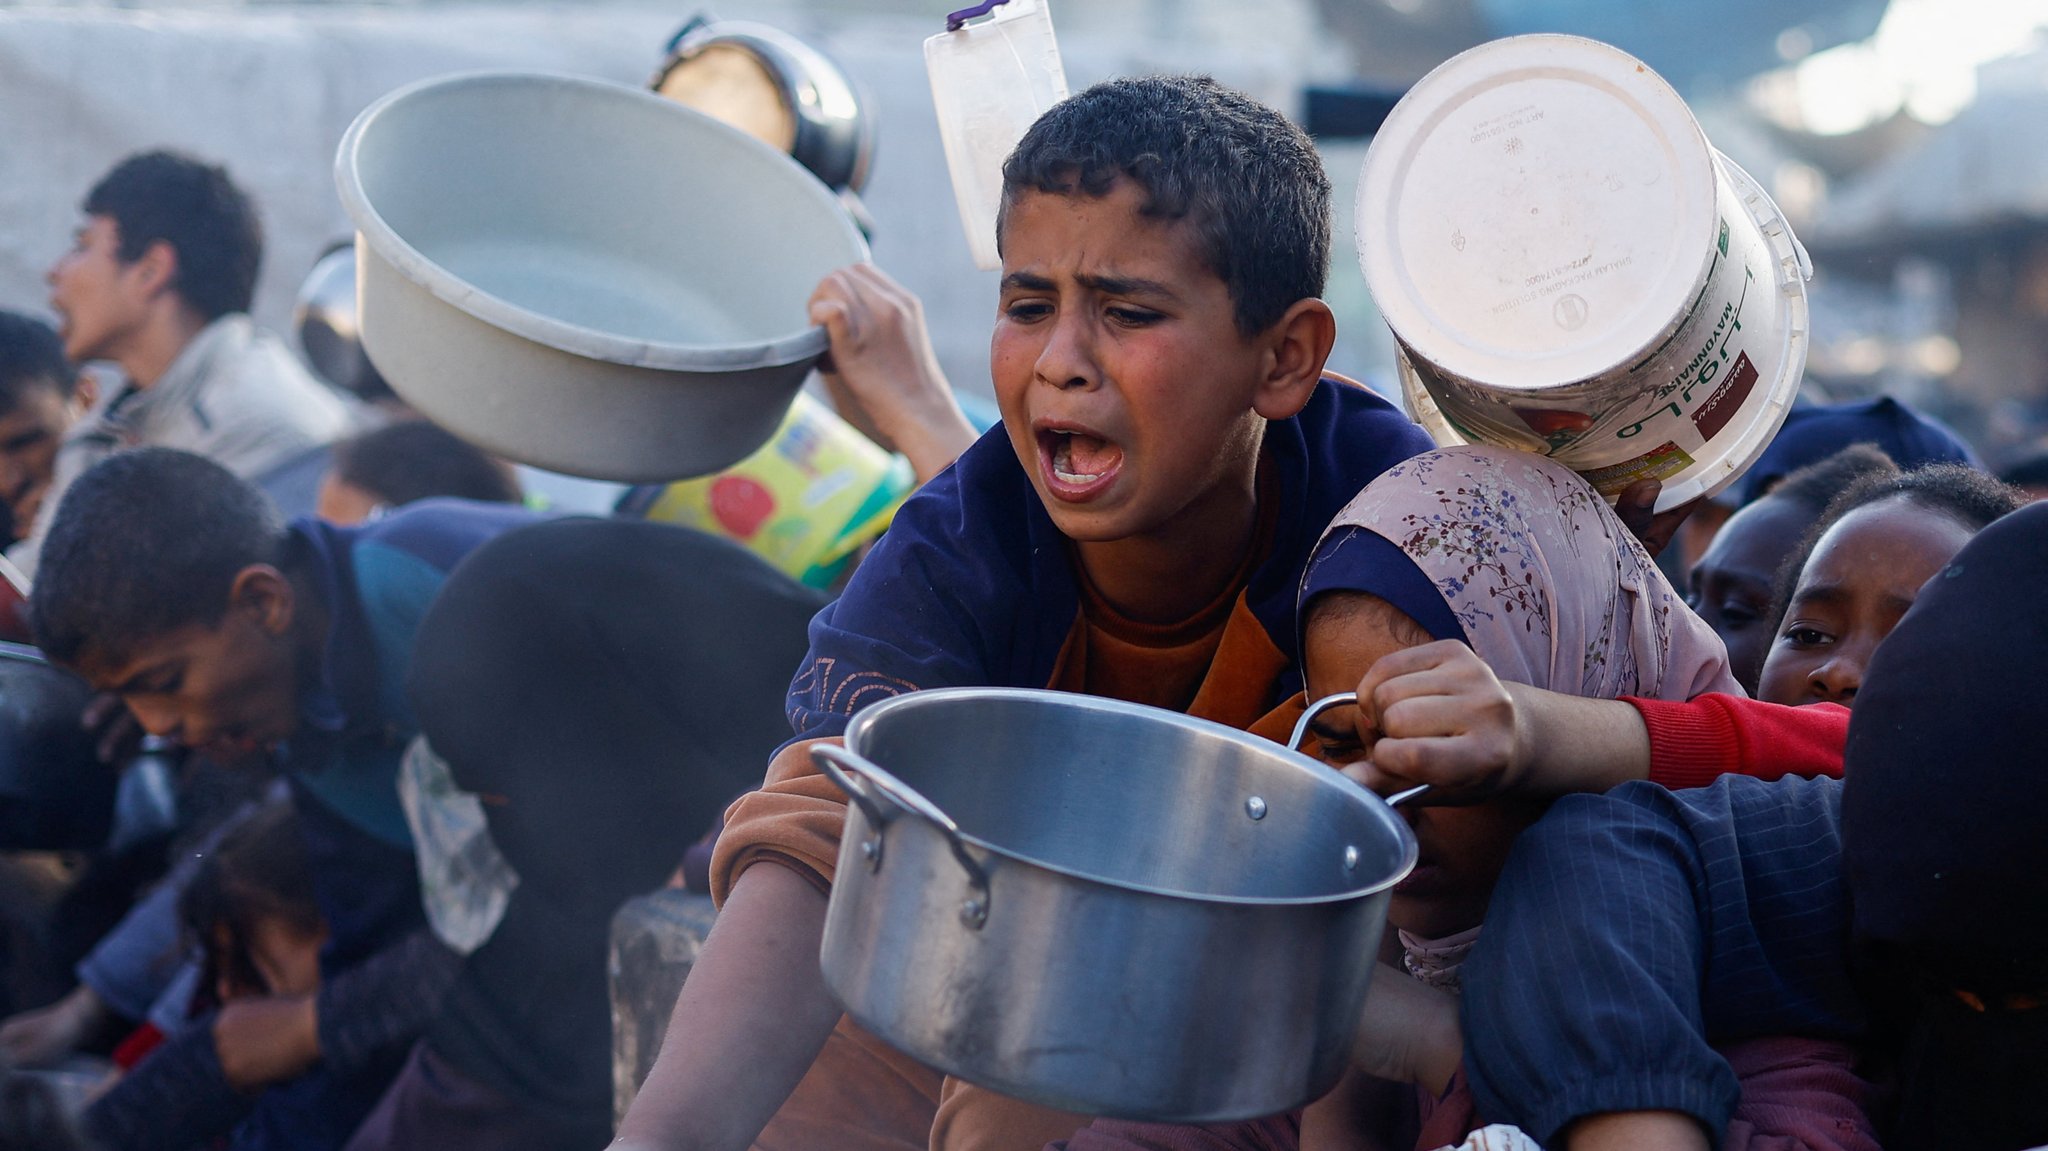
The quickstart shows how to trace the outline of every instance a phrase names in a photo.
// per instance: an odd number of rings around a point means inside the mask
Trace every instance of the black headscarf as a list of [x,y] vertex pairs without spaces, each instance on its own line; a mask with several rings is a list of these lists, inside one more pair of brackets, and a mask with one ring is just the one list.
[[492,938],[470,956],[429,1038],[439,1056],[473,1079],[560,1124],[594,1133],[562,1144],[601,1146],[610,1125],[610,1012],[604,973],[608,924],[623,898],[659,886],[733,797],[759,781],[770,754],[791,733],[783,709],[790,680],[806,651],[806,624],[824,600],[729,541],[668,524],[565,518],[510,532],[480,548],[453,572],[419,629],[408,686],[422,729],[459,787],[483,795],[491,838],[521,879]]
[[2048,505],[2033,505],[1988,526],[1922,590],[1914,606],[1875,653],[1849,727],[1843,800],[1844,867],[1853,906],[1853,935],[1857,956],[1902,1030],[1901,1103],[1888,1147],[2024,1148],[2048,1142]]

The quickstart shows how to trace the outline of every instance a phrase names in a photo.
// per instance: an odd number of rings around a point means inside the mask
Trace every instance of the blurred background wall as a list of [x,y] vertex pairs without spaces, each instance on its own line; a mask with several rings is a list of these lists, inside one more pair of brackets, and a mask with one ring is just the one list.
[[[1376,0],[1050,0],[1071,85],[1154,71],[1206,71],[1290,113],[1316,133],[1337,189],[1338,239],[1328,295],[1343,324],[1334,368],[1389,386],[1392,347],[1367,298],[1351,242],[1351,198],[1372,125],[1409,84],[1456,51],[1502,34],[1557,30],[1602,38],[1642,57],[1688,96],[1713,142],[1770,188],[1815,256],[1814,343],[1807,388],[1818,399],[1888,391],[1945,416],[1997,463],[2048,430],[2048,146],[2048,0]],[[659,65],[668,36],[704,6],[603,0],[575,4],[414,2],[377,5],[194,0],[182,3],[0,4],[0,306],[43,310],[42,272],[68,242],[85,188],[126,152],[169,145],[221,160],[260,201],[270,238],[257,318],[284,331],[297,284],[321,249],[348,233],[330,178],[333,149],[356,111],[405,81],[464,68],[540,68],[644,84]],[[945,0],[719,0],[715,15],[770,22],[827,50],[866,88],[879,118],[879,148],[867,193],[877,261],[924,297],[941,359],[961,390],[987,394],[986,350],[996,277],[973,269],[957,224],[921,60],[921,40],[943,27]]]

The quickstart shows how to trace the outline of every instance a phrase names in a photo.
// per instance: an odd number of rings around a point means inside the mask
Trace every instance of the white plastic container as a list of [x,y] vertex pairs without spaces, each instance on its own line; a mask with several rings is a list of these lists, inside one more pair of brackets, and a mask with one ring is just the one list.
[[996,242],[996,222],[1002,191],[1002,165],[1029,127],[1048,109],[1069,94],[1049,12],[1043,0],[997,0],[991,14],[925,40],[924,53],[945,152],[962,223],[976,267],[988,270],[1001,267]]
[[1366,157],[1357,204],[1357,234],[1364,277],[1397,340],[1410,409],[1440,443],[1483,441],[1547,454],[1583,474],[1609,498],[1639,478],[1663,480],[1660,510],[1722,490],[1753,462],[1778,429],[1798,389],[1807,353],[1806,255],[1761,187],[1714,151],[1678,94],[1646,66],[1611,46],[1570,36],[1538,35],[1495,41],[1455,57],[1421,80],[1393,111]]
[[385,96],[360,114],[341,142],[335,166],[340,197],[357,228],[358,313],[364,349],[397,393],[454,434],[508,459],[575,476],[634,483],[661,482],[718,471],[747,456],[772,437],[828,340],[806,317],[808,295],[829,271],[867,259],[866,243],[834,194],[786,155],[722,122],[646,91],[598,80],[525,73],[472,73],[421,81]]

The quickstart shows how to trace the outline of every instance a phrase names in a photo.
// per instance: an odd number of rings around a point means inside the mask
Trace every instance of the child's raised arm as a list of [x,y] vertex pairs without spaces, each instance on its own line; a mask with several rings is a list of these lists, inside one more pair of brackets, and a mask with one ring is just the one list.
[[842,1013],[826,989],[818,962],[827,900],[810,882],[784,866],[765,864],[748,868],[736,882],[679,997],[658,1059],[619,1129],[614,1151],[744,1151],[778,1110],[811,1065]]
[[830,351],[818,369],[840,415],[886,448],[902,452],[911,463],[918,482],[924,484],[953,462],[978,437],[954,396],[932,349],[920,299],[871,264],[859,264],[830,273],[809,299],[809,319],[827,329]]
[[1389,793],[1423,782],[1433,787],[1420,802],[1474,801],[1502,791],[1541,795],[1603,791],[1631,779],[1648,779],[1673,787],[1704,785],[1724,771],[1770,778],[1786,775],[1840,775],[1848,711],[1830,704],[1793,708],[1714,693],[1686,701],[1584,699],[1499,680],[1471,649],[1458,641],[1440,641],[1387,654],[1372,666],[1357,688],[1364,721],[1376,734],[1367,759],[1346,772],[1377,792]]
[[1374,663],[1358,686],[1362,722],[1374,731],[1367,760],[1346,770],[1374,791],[1391,792],[1423,782],[1432,786],[1424,802],[1475,801],[1506,791],[1541,794],[1602,789],[1647,774],[1650,758],[1649,736],[1636,710],[1625,702],[1568,696],[1500,681],[1471,648],[1456,640],[1443,640],[1390,653]]

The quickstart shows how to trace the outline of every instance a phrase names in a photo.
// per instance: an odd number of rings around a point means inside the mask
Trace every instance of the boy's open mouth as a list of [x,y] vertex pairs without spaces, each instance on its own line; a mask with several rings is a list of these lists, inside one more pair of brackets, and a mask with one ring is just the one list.
[[1084,432],[1044,429],[1039,432],[1040,448],[1050,486],[1063,498],[1086,498],[1102,488],[1113,478],[1123,462],[1123,449],[1109,441]]

